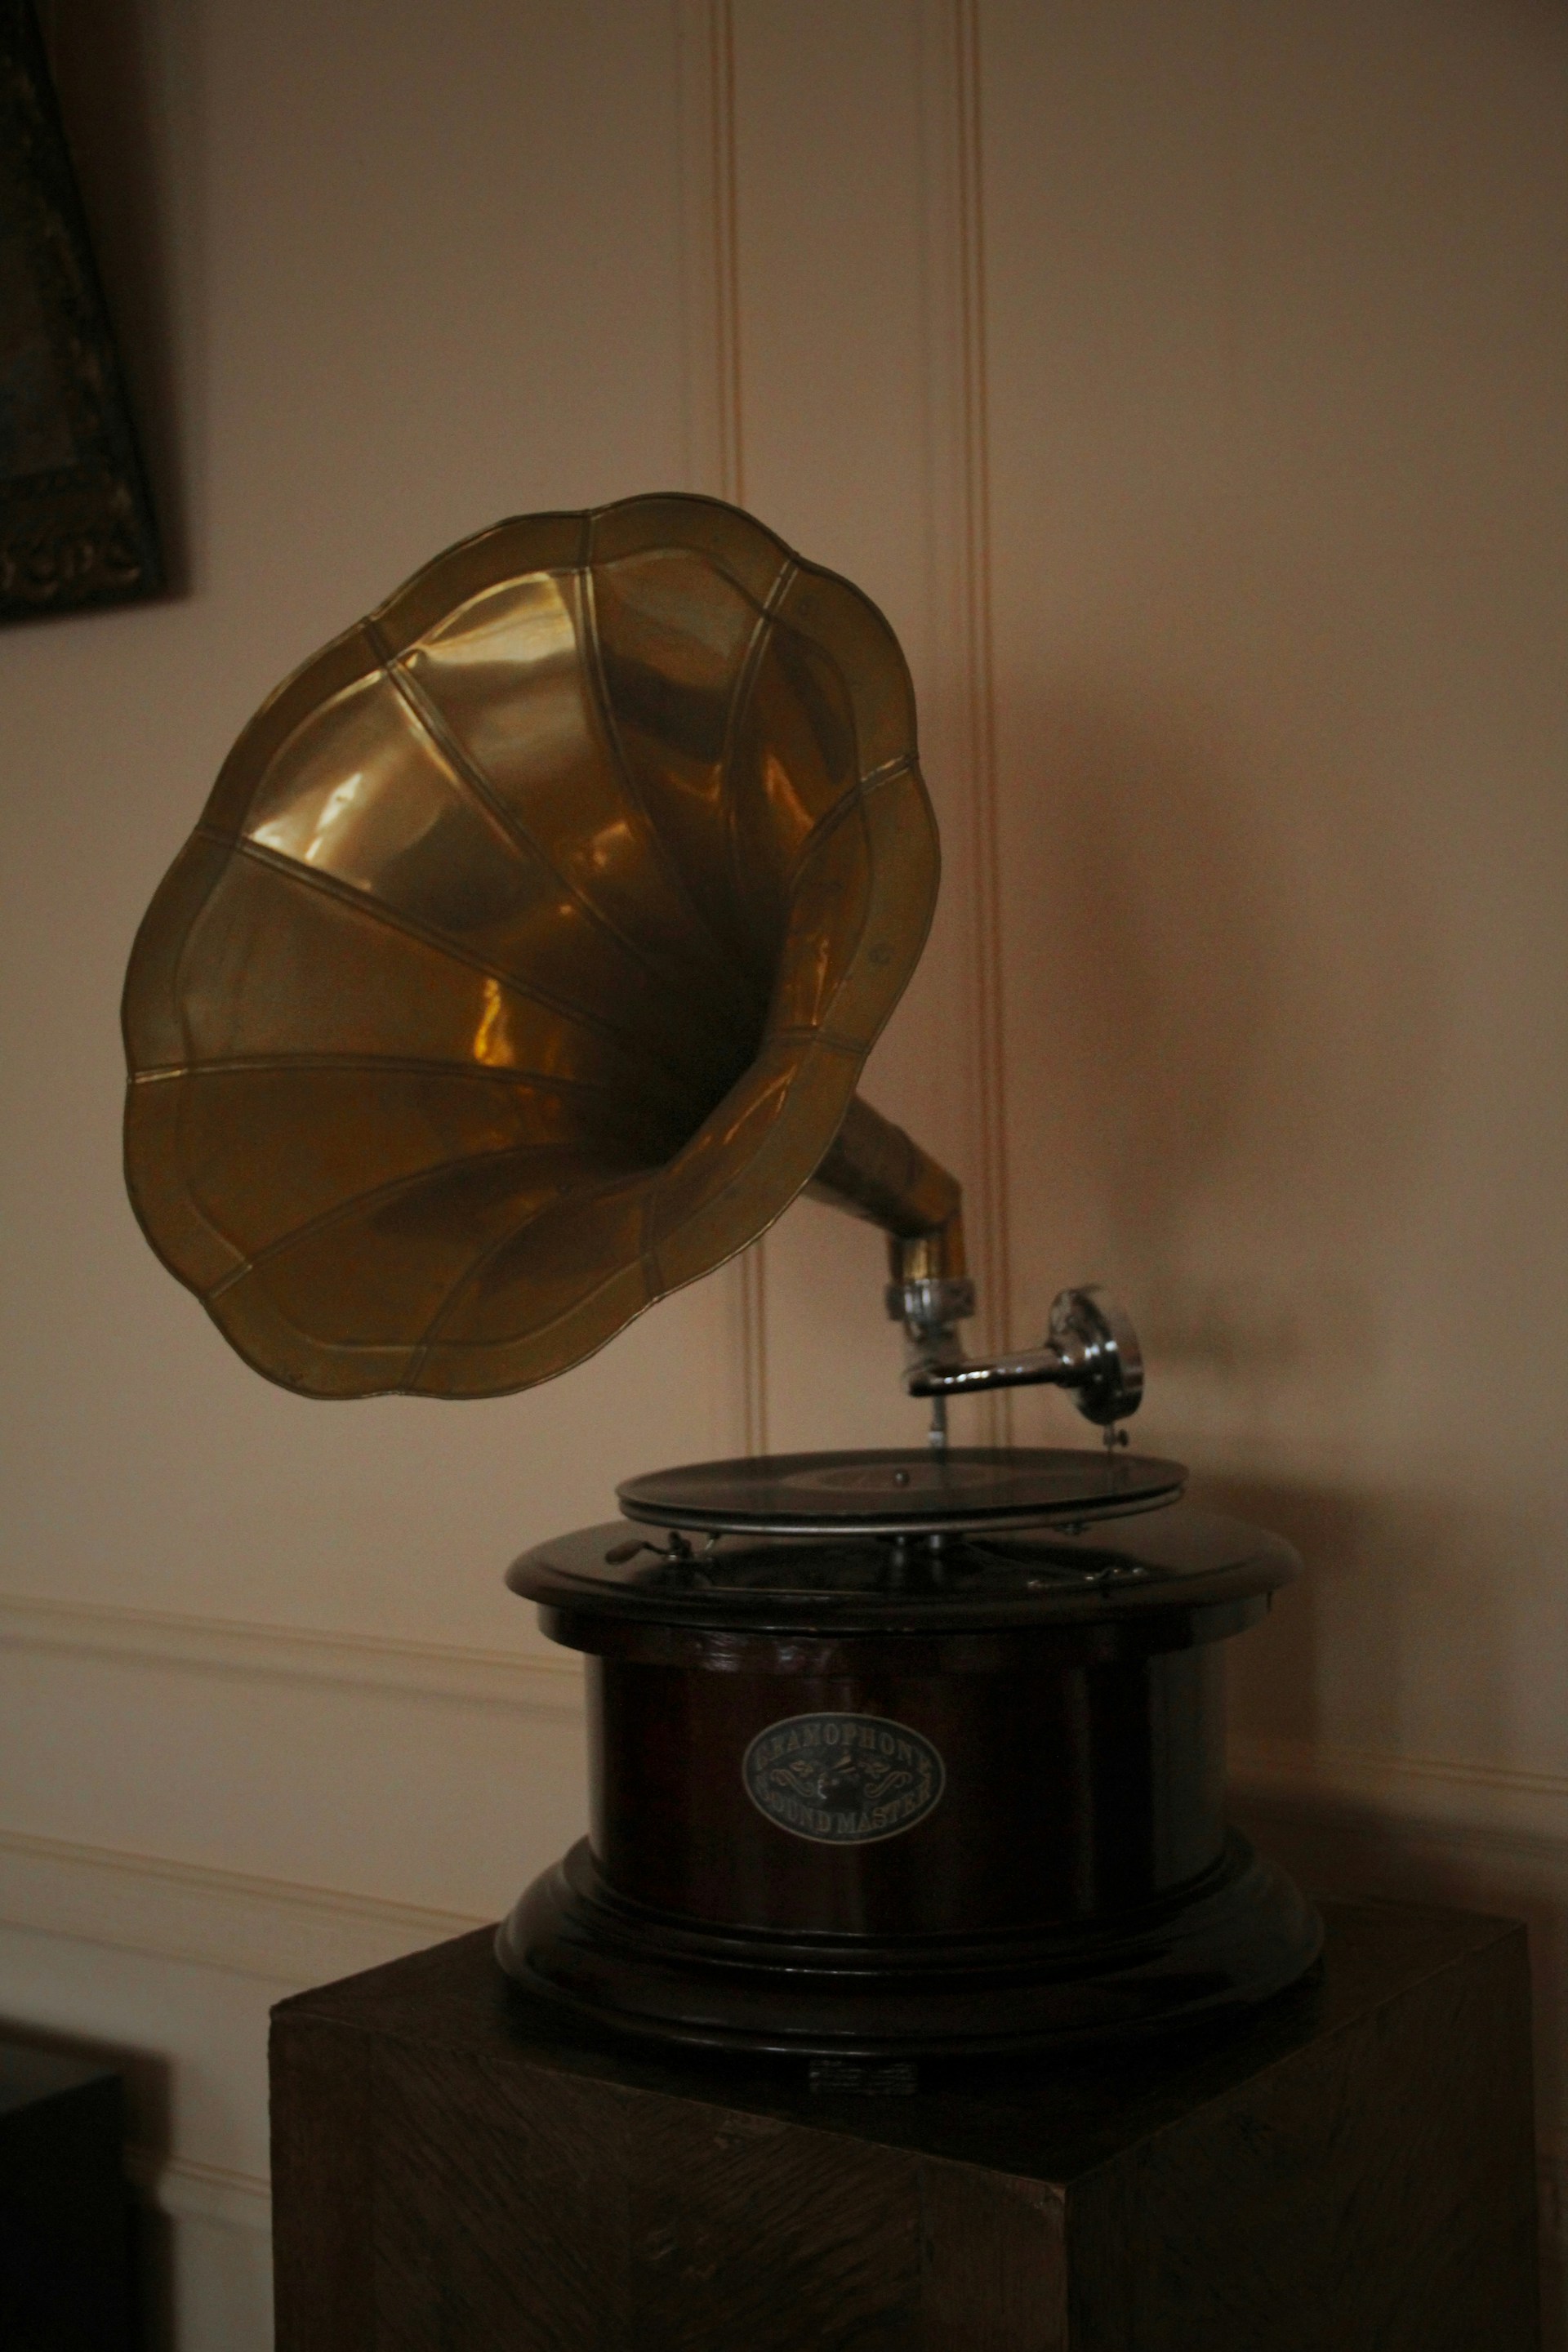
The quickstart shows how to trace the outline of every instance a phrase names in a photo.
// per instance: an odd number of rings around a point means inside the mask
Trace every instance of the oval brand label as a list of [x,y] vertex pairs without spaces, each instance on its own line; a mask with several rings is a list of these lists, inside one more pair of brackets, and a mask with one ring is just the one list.
[[742,1778],[751,1801],[778,1828],[813,1842],[857,1845],[901,1834],[928,1816],[941,1801],[946,1780],[942,1757],[931,1742],[906,1725],[863,1714],[822,1712],[795,1716],[772,1724],[750,1743],[742,1761]]

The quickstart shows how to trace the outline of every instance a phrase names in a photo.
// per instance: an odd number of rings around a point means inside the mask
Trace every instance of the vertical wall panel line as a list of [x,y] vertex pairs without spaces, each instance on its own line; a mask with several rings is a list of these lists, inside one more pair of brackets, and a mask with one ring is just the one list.
[[982,61],[979,0],[956,0],[958,142],[960,221],[967,665],[971,687],[972,822],[976,924],[974,940],[981,1160],[979,1230],[987,1291],[985,1344],[1004,1346],[1011,1293],[999,793],[993,625]]
[[[968,935],[965,1017],[973,1045],[968,1147],[965,1166],[966,1216],[978,1292],[976,1346],[994,1353],[1009,1345],[1012,1296],[1000,794],[993,607],[982,0],[929,0],[926,37],[931,77],[926,171],[932,249],[931,358],[936,428],[949,445],[939,456],[933,558],[952,571],[952,588],[942,602],[951,616],[955,647],[952,749],[961,765],[964,926]],[[986,1444],[1010,1441],[1013,1397],[1004,1391],[978,1402],[979,1435]]]
[[719,381],[721,431],[721,495],[742,506],[745,493],[738,225],[738,182],[733,0],[710,0],[710,20],[714,260],[716,288],[715,352]]
[[[680,61],[684,265],[687,292],[688,477],[690,487],[744,505],[745,448],[739,229],[735,27],[732,0],[680,0],[678,19]],[[760,1240],[724,1270],[740,1446],[748,1454],[764,1454],[769,1444],[766,1244]]]

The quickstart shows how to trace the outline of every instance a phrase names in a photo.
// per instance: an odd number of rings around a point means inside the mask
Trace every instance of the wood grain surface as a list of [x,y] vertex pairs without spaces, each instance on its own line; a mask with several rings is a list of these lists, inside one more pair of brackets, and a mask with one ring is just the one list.
[[1072,2185],[1068,2217],[1072,2352],[1181,2352],[1258,2341],[1275,2352],[1515,2352],[1538,2342],[1527,1962],[1522,1933],[1434,1974],[1352,2029],[1326,2036],[1251,2083],[1211,2102]]
[[1331,1904],[1321,1975],[1235,2032],[1091,2062],[931,2068],[915,2096],[812,2095],[802,2065],[689,2060],[594,2038],[506,1984],[481,1933],[282,2004],[273,2029],[279,2352],[1529,2352],[1537,2344],[1527,1955],[1518,1926],[1405,1906]]

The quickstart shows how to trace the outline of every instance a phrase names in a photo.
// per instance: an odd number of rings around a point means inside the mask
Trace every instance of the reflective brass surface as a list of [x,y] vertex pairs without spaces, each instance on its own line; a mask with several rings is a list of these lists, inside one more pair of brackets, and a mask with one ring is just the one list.
[[125,990],[127,1182],[152,1245],[258,1371],[312,1396],[500,1394],[552,1376],[592,1351],[651,1301],[714,1267],[763,1233],[830,1154],[822,1186],[909,1244],[908,1274],[963,1273],[958,1188],[904,1137],[852,1097],[860,1066],[920,956],[938,886],[937,835],[918,766],[910,681],[887,622],[848,583],[801,561],[752,519],[715,500],[667,495],[505,522],[447,551],[283,685],[246,729],[140,930]]
[[809,1186],[810,1192],[879,1225],[890,1235],[892,1271],[896,1281],[955,1280],[965,1276],[961,1189],[956,1181],[898,1128],[856,1097]]

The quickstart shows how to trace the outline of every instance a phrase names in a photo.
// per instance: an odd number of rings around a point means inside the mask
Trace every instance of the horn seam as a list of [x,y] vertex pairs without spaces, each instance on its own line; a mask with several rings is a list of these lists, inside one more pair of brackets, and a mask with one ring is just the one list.
[[785,877],[786,896],[794,894],[805,866],[843,823],[863,810],[865,798],[869,791],[881,788],[887,782],[895,781],[913,763],[910,763],[896,772],[879,771],[874,781],[860,780],[845,792],[816,819],[799,843]]
[[649,1304],[663,1297],[665,1288],[655,1234],[657,1224],[656,1213],[665,1171],[661,1168],[647,1187],[642,1202],[639,1257]]
[[604,1018],[500,969],[496,963],[468,952],[442,934],[365,890],[286,856],[244,835],[233,845],[236,854],[267,868],[293,886],[318,892],[377,924],[416,940],[448,961],[493,981],[526,1002],[626,1051],[635,1064],[652,1063],[685,1092],[708,1083],[701,1075],[681,1070],[634,1033],[623,1031]]
[[[864,814],[866,801],[873,793],[880,792],[908,774],[924,786],[914,754],[894,764],[885,765],[864,779],[821,817],[802,843],[790,873],[790,888],[796,888],[804,865],[842,820],[853,813]],[[846,969],[826,1008],[828,1013],[848,979],[853,954],[846,960]],[[911,963],[918,961],[930,934],[931,918],[930,914]],[[889,1004],[878,1024],[876,1034],[879,1035],[894,1007]],[[856,1049],[863,1055],[868,1054],[874,1039]],[[856,952],[864,935],[864,918],[856,942]]]
[[[505,517],[447,548],[408,574],[372,612],[367,622],[355,625],[362,627],[373,624],[379,626],[384,615],[451,560],[500,538],[521,525],[582,520],[583,509],[552,509]],[[550,575],[571,566],[540,565],[531,568],[542,574]]]
[[[772,1134],[711,1193],[703,1200],[699,1213],[710,1213],[716,1205],[729,1198],[768,1157]],[[812,1180],[809,1175],[787,1195],[758,1228],[703,1270],[710,1273],[741,1255],[773,1229]],[[862,1057],[858,1048],[846,1048],[814,1033],[804,1055],[789,1077],[785,1088],[786,1097],[796,1090],[810,1066],[810,1056],[820,1047],[858,1063]],[[668,1169],[661,1171],[652,1189],[657,1190]],[[830,1150],[839,1131],[837,1127],[825,1150]],[[682,1229],[679,1225],[671,1229],[672,1234]]]
[[[191,1040],[191,1026],[187,1010],[188,996],[185,985],[186,962],[195,928],[210,906],[227,872],[227,858],[208,878],[198,906],[190,909],[180,935],[177,950],[171,961],[170,997],[182,1039],[188,1049]],[[132,976],[142,935],[140,930],[121,998],[121,1028],[128,1063],[132,1059],[129,1021]],[[202,836],[222,842],[231,856],[238,844],[238,835],[231,838],[216,828],[207,828],[204,818],[195,826],[192,838]]]
[[[844,824],[858,818],[869,864],[869,839],[865,819],[865,784],[858,782],[813,825],[790,868],[790,887],[792,895],[810,857]],[[825,1022],[847,983],[865,937],[867,914],[862,908],[839,978],[822,1013]]]
[[153,1068],[132,1074],[129,1091],[214,1076],[317,1072],[385,1074],[439,1082],[488,1086],[522,1096],[546,1095],[563,1102],[610,1108],[617,1116],[605,1124],[605,1139],[639,1147],[647,1141],[659,1151],[658,1165],[668,1157],[670,1132],[687,1128],[688,1114],[658,1109],[613,1088],[550,1074],[489,1069],[483,1066],[405,1057],[328,1054],[317,1055],[232,1057]]
[[[420,1394],[443,1402],[442,1391],[415,1389],[412,1385],[437,1348],[482,1358],[522,1345],[539,1343],[563,1328],[581,1321],[586,1311],[614,1285],[617,1277],[613,1272],[586,1290],[556,1315],[508,1340],[458,1340],[436,1337],[421,1344],[418,1360],[395,1389],[377,1393]],[[589,1359],[660,1300],[647,1297],[639,1305],[610,1329],[591,1339],[563,1361],[557,1362],[543,1376],[534,1371],[505,1391],[478,1390],[458,1391],[460,1398],[487,1398],[497,1393],[514,1394],[573,1370]],[[686,1278],[671,1288],[689,1286]]]
[[383,1071],[484,1085],[542,1090],[563,1096],[621,1103],[626,1098],[619,1089],[588,1080],[514,1066],[504,1067],[408,1055],[321,1052],[284,1055],[233,1055],[178,1064],[151,1066],[131,1073],[132,1087],[184,1078],[244,1072],[322,1069]]
[[750,894],[742,871],[736,827],[737,803],[732,770],[737,740],[784,596],[801,568],[792,557],[783,564],[762,606],[732,690],[720,766],[720,782],[725,814],[726,860],[738,905],[743,916],[749,909]]
[[[801,559],[759,518],[731,501],[706,494],[673,489],[637,494],[596,507],[581,509],[550,509],[506,517],[457,542],[415,570],[362,621],[353,624],[330,643],[335,647],[373,624],[384,634],[385,616],[445,567],[524,525],[543,522],[574,522],[589,527],[574,558],[529,565],[526,572],[507,576],[569,579],[588,560],[582,551],[603,519],[652,501],[710,508],[743,522],[774,550],[782,560],[848,587],[868,604],[871,601],[843,576]],[[750,603],[756,604],[755,593],[718,547],[703,546],[703,561]],[[268,698],[264,711],[321,660],[321,651],[299,666]],[[671,537],[634,551],[638,554],[655,551],[690,552],[689,545]],[[493,579],[464,599],[447,617],[455,618],[499,584]]]
[[[366,623],[366,632],[382,662],[383,671],[416,721],[452,772],[455,781],[468,793],[519,852],[530,858],[573,900],[585,919],[656,982],[679,993],[689,985],[689,975],[677,972],[655,960],[568,877],[521,819],[494,793],[481,769],[463,747],[436,703],[410,676],[374,623]],[[567,577],[581,579],[580,566]]]
[[[559,1152],[559,1145],[512,1145],[488,1151],[462,1153],[434,1160],[422,1168],[355,1194],[309,1218],[246,1257],[243,1263],[220,1278],[205,1295],[210,1300],[222,1297],[250,1274],[264,1268],[298,1244],[310,1239],[364,1207],[384,1203],[415,1190],[431,1179],[458,1169],[494,1165],[510,1160],[523,1160]],[[616,1179],[615,1183],[642,1181],[635,1177]]]
[[625,750],[624,740],[609,696],[597,603],[596,576],[590,538],[588,560],[581,575],[585,667],[596,715],[626,799],[653,855],[705,938],[724,974],[742,984],[749,995],[756,996],[755,983],[716,931],[644,798]]
[[[476,1258],[453,1285],[413,1349],[402,1386],[406,1390],[416,1381],[433,1348],[441,1343],[440,1333],[464,1294],[505,1249],[551,1211],[563,1195],[558,1194],[514,1225]],[[621,1179],[587,1188],[576,1196],[582,1202],[605,1199],[644,1179]],[[583,1297],[586,1298],[606,1286],[601,1282]],[[574,1310],[569,1307],[557,1320],[561,1320]]]
[[839,824],[863,807],[866,798],[907,776],[919,774],[917,756],[911,752],[901,754],[858,780],[816,819],[798,845],[784,879],[784,893],[787,899],[795,890],[804,866]]
[[864,1059],[865,1049],[858,1042],[837,1035],[821,1027],[803,1028],[792,1025],[767,1032],[763,1041],[766,1045],[794,1045],[807,1048],[818,1045],[837,1054],[858,1060]]

